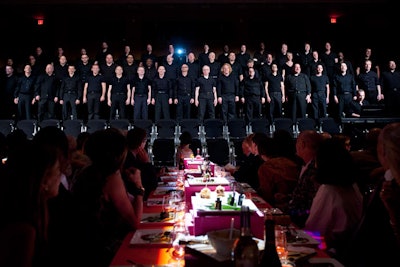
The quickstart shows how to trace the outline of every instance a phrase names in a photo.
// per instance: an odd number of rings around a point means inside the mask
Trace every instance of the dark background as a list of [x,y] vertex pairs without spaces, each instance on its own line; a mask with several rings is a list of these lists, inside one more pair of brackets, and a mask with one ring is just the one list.
[[[269,51],[279,51],[281,42],[287,42],[290,51],[296,52],[303,49],[305,40],[311,42],[312,48],[322,53],[325,41],[331,42],[334,51],[343,51],[348,59],[354,59],[362,54],[366,47],[373,47],[373,52],[381,61],[400,58],[398,37],[399,33],[399,13],[394,6],[393,1],[332,0],[318,1],[314,0],[302,1],[291,0],[241,1],[172,1],[142,0],[136,1],[112,0],[52,0],[33,1],[17,0],[8,0],[7,3],[0,2],[0,29],[1,35],[0,66],[7,57],[12,57],[18,62],[24,62],[37,46],[42,46],[46,54],[55,55],[57,46],[63,47],[69,60],[75,60],[79,55],[80,48],[85,47],[92,59],[99,49],[102,41],[106,40],[117,57],[122,51],[125,44],[131,45],[138,60],[147,43],[151,42],[157,55],[166,54],[168,43],[194,51],[197,56],[205,42],[219,55],[224,44],[228,44],[233,51],[238,52],[241,44],[245,44],[252,56],[260,41],[264,41]],[[39,16],[44,18],[44,25],[38,26],[36,20]],[[336,24],[330,24],[331,15],[338,16]]]

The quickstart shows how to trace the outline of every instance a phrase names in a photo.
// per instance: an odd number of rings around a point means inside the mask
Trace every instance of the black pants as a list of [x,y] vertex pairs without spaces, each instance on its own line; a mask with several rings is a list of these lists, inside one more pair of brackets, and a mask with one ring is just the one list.
[[[71,115],[72,115],[71,119],[77,119],[77,109],[75,101],[76,101],[77,97],[77,95],[73,93],[65,93],[63,99],[63,106],[62,110],[63,116],[63,120],[68,120],[70,116]],[[71,111],[71,112],[68,111],[72,110]]]
[[18,99],[18,113],[19,119],[32,119],[32,115],[31,106],[32,96],[28,94],[19,94]]
[[41,121],[45,119],[54,119],[55,117],[55,103],[53,99],[44,98],[40,98],[38,105],[38,120]]
[[[215,112],[214,99],[212,98],[199,98],[199,105],[198,114],[198,118],[202,121],[206,118],[214,119],[215,117]],[[206,114],[207,112],[207,116]]]
[[326,117],[327,111],[326,97],[326,93],[323,91],[319,91],[321,92],[316,92],[312,94],[312,99],[313,115],[315,120],[317,121],[321,118],[322,118]]
[[222,118],[224,122],[226,122],[232,119],[236,118],[236,108],[235,97],[233,94],[232,96],[228,95],[222,95]]
[[306,116],[307,107],[306,96],[306,92],[301,92],[297,93],[290,93],[288,99],[288,108],[289,106],[292,121],[295,122],[297,121],[297,118],[305,118]]
[[191,105],[190,101],[191,97],[190,95],[181,95],[179,96],[178,97],[178,103],[176,109],[176,114],[177,120],[185,119],[189,119],[191,115]]
[[338,105],[339,118],[343,118],[344,116],[344,114],[348,114],[349,112],[349,107],[352,100],[352,94],[339,94],[338,99],[339,102]]
[[100,99],[101,93],[97,92],[99,93],[88,93],[87,97],[88,115],[88,119],[100,119]]
[[127,95],[125,94],[112,94],[111,97],[112,104],[111,105],[110,116],[110,120],[115,119],[116,119],[117,109],[118,111],[119,117],[117,118],[121,119],[125,119],[126,117],[126,101]]
[[145,95],[141,96],[134,96],[134,107],[133,116],[134,120],[143,119],[147,120],[148,118],[148,113],[147,96]]
[[169,101],[169,95],[165,93],[158,93],[155,97],[155,121],[156,121],[160,119],[170,119],[170,113],[168,99]]
[[256,118],[260,118],[261,107],[260,96],[246,96],[245,98],[246,116],[246,120],[248,123],[251,119]]
[[269,106],[268,112],[268,118],[270,122],[273,122],[276,117],[282,117],[282,93],[280,92],[271,92],[269,93],[271,100],[271,101],[268,106]]

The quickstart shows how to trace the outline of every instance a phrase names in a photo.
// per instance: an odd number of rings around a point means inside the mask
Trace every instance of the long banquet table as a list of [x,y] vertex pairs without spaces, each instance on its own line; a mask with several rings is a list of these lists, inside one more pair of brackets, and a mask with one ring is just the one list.
[[[133,244],[135,239],[135,233],[139,232],[146,233],[149,231],[170,231],[173,224],[173,220],[167,220],[162,222],[142,222],[139,228],[135,231],[128,233],[112,261],[109,267],[134,266],[202,266],[206,264],[218,264],[218,266],[231,266],[232,262],[228,261],[220,262],[216,261],[212,258],[188,247],[185,250],[185,256],[183,260],[176,260],[172,254],[173,249],[171,244],[162,244],[144,243]],[[148,199],[144,204],[143,211],[144,216],[160,214],[163,210],[162,200],[164,195],[176,189],[176,185],[173,183],[177,170],[170,169],[170,181],[166,176],[155,191],[151,193]],[[204,231],[212,229],[213,225],[218,225],[216,229],[227,228],[222,224],[214,224],[213,221],[203,221],[203,225],[199,226],[193,225],[199,221],[193,217],[197,217],[189,197],[194,195],[200,188],[189,184],[188,180],[185,175],[184,187],[180,187],[185,191],[187,207],[185,218],[186,224],[191,235],[198,233],[205,234]],[[324,245],[323,239],[308,233],[319,243],[312,245],[316,252],[306,258],[314,258],[316,263],[320,263],[320,259],[330,259],[328,255],[323,251]],[[246,195],[247,198],[251,199],[255,206],[261,211],[273,208],[256,194],[254,190],[248,188]],[[303,267],[314,266],[309,261],[304,260],[300,262],[296,262],[296,267],[305,266]],[[235,228],[239,228],[239,220],[235,221]],[[233,177],[226,177],[229,181],[234,182]],[[209,228],[199,230],[199,227],[204,227],[205,224]],[[331,266],[341,266],[333,263]],[[205,218],[196,218],[201,221]],[[263,239],[262,235],[257,237]],[[222,221],[218,219],[214,221]]]

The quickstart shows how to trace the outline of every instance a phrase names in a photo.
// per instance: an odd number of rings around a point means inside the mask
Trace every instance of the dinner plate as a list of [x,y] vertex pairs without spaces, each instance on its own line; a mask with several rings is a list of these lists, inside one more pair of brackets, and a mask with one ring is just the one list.
[[159,212],[161,213],[143,213],[141,219],[141,224],[161,225],[170,225],[174,224],[174,222],[173,213],[163,213]]
[[[201,236],[197,236],[196,235],[195,240],[199,240],[204,242],[195,242],[194,244],[190,244],[186,245],[191,249],[206,255],[220,262],[224,262],[225,261],[230,260],[230,257],[224,257],[216,253],[216,251],[213,247],[209,242],[205,242],[203,241],[208,240],[207,235],[203,235]],[[253,238],[256,242],[260,251],[264,250],[265,244],[264,240],[253,237]]]
[[171,245],[171,235],[173,227],[171,226],[168,226],[160,228],[142,229],[137,229],[133,235],[130,241],[130,245],[134,246],[137,245],[141,246],[144,245],[148,245],[164,247],[170,247]]
[[208,181],[204,181],[202,177],[198,177],[200,178],[192,178],[187,180],[190,186],[191,185],[228,185],[231,183],[224,177],[210,177]]

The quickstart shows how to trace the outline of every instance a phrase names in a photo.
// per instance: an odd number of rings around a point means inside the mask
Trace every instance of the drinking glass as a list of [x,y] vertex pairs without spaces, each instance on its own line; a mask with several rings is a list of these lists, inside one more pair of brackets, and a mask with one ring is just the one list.
[[286,227],[281,225],[276,225],[275,228],[275,243],[278,255],[281,261],[282,262],[287,260],[288,252],[287,248],[287,244]]
[[185,253],[185,241],[187,241],[189,237],[189,232],[186,226],[184,221],[181,221],[174,224],[172,232],[172,249],[173,247],[172,254],[172,258],[175,260],[180,260],[184,259]]

